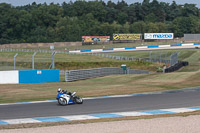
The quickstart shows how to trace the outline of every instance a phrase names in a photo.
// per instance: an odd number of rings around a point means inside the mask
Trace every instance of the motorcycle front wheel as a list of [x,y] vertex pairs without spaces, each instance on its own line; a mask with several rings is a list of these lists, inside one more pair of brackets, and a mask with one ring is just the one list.
[[58,103],[63,106],[66,106],[67,104],[67,103],[66,99],[65,99],[61,97],[61,98],[58,99]]
[[75,103],[80,104],[84,103],[83,102],[83,99],[79,97],[76,96],[75,99]]

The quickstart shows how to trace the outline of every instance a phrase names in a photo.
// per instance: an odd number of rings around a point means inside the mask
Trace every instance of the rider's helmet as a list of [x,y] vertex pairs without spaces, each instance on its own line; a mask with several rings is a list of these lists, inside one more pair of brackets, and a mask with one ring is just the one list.
[[56,91],[61,92],[63,90],[60,88]]

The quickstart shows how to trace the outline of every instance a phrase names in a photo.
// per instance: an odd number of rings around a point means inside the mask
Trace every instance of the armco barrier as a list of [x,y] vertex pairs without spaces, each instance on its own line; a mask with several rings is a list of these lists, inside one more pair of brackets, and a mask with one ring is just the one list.
[[79,80],[92,78],[105,76],[110,75],[128,74],[147,74],[150,72],[142,70],[128,69],[125,71],[123,69],[114,67],[105,67],[103,68],[89,69],[75,70],[65,71],[65,81],[75,81]]
[[59,74],[59,69],[54,69],[56,70],[27,70],[5,71],[0,71],[0,84],[10,84],[27,83],[41,83],[54,82],[58,82],[60,81]]
[[19,83],[39,83],[54,82],[59,82],[59,69],[54,69],[56,70],[20,70],[19,73]]

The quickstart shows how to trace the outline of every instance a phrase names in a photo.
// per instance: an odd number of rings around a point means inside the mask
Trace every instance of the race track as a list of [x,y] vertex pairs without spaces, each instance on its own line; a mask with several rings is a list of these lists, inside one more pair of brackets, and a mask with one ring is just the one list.
[[195,89],[197,90],[192,90],[180,91],[171,93],[155,94],[135,96],[128,97],[114,98],[107,98],[88,100],[84,100],[84,103],[80,105],[76,104],[77,105],[59,106],[57,102],[37,103],[27,104],[5,105],[1,105],[0,108],[0,120],[5,119],[16,119],[25,118],[40,117],[63,116],[77,115],[94,114],[103,113],[120,112],[137,111],[154,110],[158,109],[177,108],[197,106],[200,106],[200,93],[199,89]]

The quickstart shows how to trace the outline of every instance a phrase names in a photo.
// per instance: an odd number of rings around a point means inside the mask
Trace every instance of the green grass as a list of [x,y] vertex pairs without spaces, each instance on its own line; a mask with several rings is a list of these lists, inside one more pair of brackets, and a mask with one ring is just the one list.
[[[108,58],[104,57],[94,56],[86,54],[82,55],[78,54],[61,54],[59,53],[55,55],[55,68],[58,69],[64,70],[83,69],[93,68],[106,67],[120,67],[122,63],[123,64],[127,64],[127,66],[131,68],[148,70],[152,71],[156,71],[156,67],[161,65],[159,64],[155,64],[147,62],[141,61],[122,61]],[[31,69],[32,67],[32,52],[18,52],[18,56],[16,58],[16,69]],[[14,65],[13,57],[15,54],[15,52],[0,52],[0,61],[1,59],[0,66],[0,70],[12,70]],[[51,65],[51,54],[43,53],[38,53],[35,57],[35,69],[49,69],[50,63]]]
[[[190,65],[186,67],[185,67],[178,72],[185,72],[198,71],[200,68],[200,50],[198,49],[184,49],[182,50],[166,50],[152,51],[152,55],[153,59],[155,57],[160,57],[160,53],[164,59],[165,55],[169,55],[168,56],[175,52],[179,52],[179,56],[178,56],[180,61],[188,61]],[[114,55],[125,56],[139,58],[139,57],[142,58],[150,58],[150,51],[140,51],[136,52],[137,51],[133,52],[121,52],[113,53],[109,53],[107,54]]]
[[[164,74],[160,73],[155,73],[147,75],[117,75],[97,78],[72,82],[47,83],[39,84],[30,84],[4,85],[0,85],[0,103],[12,102],[16,102],[44,100],[55,99],[56,94],[56,90],[60,87],[64,89],[66,88],[70,91],[77,91],[79,96],[86,97],[95,96],[116,95],[137,93],[157,91],[179,89],[183,88],[187,88],[196,86],[200,86],[200,49],[186,49],[182,50],[171,50],[153,51],[152,54],[158,54],[162,53],[162,55],[169,54],[175,52],[179,52],[179,60],[189,61],[189,66],[185,67],[178,71],[173,73]],[[83,68],[89,64],[93,67],[98,66],[100,67],[104,65],[107,66],[120,66],[120,64],[129,63],[130,67],[133,68],[146,69],[155,68],[155,66],[159,66],[161,64],[149,64],[145,62],[123,62],[107,58],[86,55],[82,55],[56,54],[55,60],[57,63],[57,68],[61,67],[65,69],[69,69],[70,65],[78,66],[79,68]],[[143,57],[141,58],[149,57],[149,51],[141,51],[139,52],[130,52],[108,53],[106,54],[135,57]],[[5,61],[12,62],[12,59],[9,59],[16,53],[8,52],[0,52],[0,60]],[[23,61],[31,57],[32,53],[19,53],[18,60]],[[45,59],[48,54],[39,54],[39,52],[36,56],[36,60],[41,57]],[[51,61],[43,60],[41,62],[47,63]],[[62,76],[60,81],[64,81],[64,76]]]
[[119,75],[109,76],[84,80],[73,82],[46,83],[40,84],[27,84],[5,85],[0,85],[0,103],[12,102],[16,102],[33,101],[55,99],[57,89],[60,87],[69,91],[77,91],[77,94],[83,97],[100,96],[114,95],[129,94],[147,92],[178,89],[192,87],[196,86],[200,86],[200,77],[198,76],[200,73],[199,71],[195,72],[179,72],[164,74],[156,74],[142,75]]
[[[57,47],[56,45],[54,46],[55,50],[83,50],[98,49],[114,48],[132,47],[141,46],[148,46],[163,45],[175,44],[179,44],[183,42],[176,40],[169,41],[168,39],[168,41],[156,42],[144,42],[128,43],[120,43],[106,44],[90,45],[77,46],[73,46]],[[40,47],[39,49],[49,49],[49,47]],[[33,49],[37,49],[39,48],[30,48]],[[28,46],[27,49],[30,49]]]

